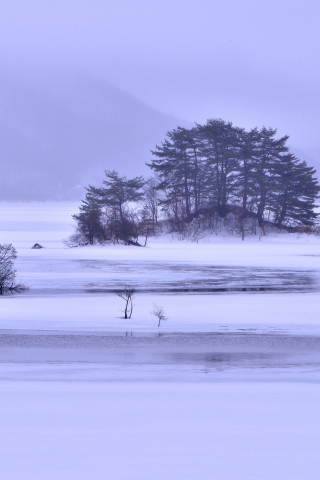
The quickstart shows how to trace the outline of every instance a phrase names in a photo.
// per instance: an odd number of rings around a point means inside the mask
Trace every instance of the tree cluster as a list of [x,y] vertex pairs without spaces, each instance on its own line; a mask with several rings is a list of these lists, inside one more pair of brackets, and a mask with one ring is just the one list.
[[284,227],[288,229],[308,228],[312,226],[317,215],[314,211],[315,203],[319,190],[314,169],[290,153],[287,144],[288,136],[276,138],[276,130],[271,128],[254,129],[247,131],[221,119],[211,119],[204,125],[197,125],[190,129],[180,127],[167,133],[167,139],[151,153],[156,157],[149,165],[160,180],[158,187],[163,193],[162,207],[168,218],[177,225],[190,222],[199,216],[206,217],[216,214],[223,219],[231,212],[237,216],[241,224],[247,218],[255,218],[262,229],[268,222],[280,228]]
[[288,136],[276,138],[276,130],[271,128],[253,129],[247,131],[221,119],[211,119],[205,124],[189,129],[179,127],[167,133],[167,138],[152,153],[154,157],[148,165],[156,175],[145,182],[142,176],[131,179],[120,177],[116,171],[107,171],[101,187],[89,186],[78,214],[73,216],[77,223],[77,233],[71,237],[71,242],[79,245],[100,242],[121,242],[138,245],[138,236],[145,236],[145,245],[149,236],[154,234],[159,225],[159,211],[161,211],[162,223],[166,222],[170,231],[199,239],[204,231],[216,231],[223,227],[232,233],[236,231],[242,233],[256,233],[257,227],[264,234],[267,225],[288,230],[310,231],[314,226],[317,215],[314,209],[319,190],[314,168],[294,156],[287,146]]
[[[138,245],[138,236],[145,236],[145,245],[149,235],[154,234],[158,221],[159,199],[159,193],[155,188],[156,184],[154,178],[146,181],[141,176],[130,179],[121,176],[115,171],[105,171],[105,178],[102,183],[102,187],[98,188],[90,185],[87,189],[86,197],[79,208],[79,213],[72,216],[77,223],[77,232],[71,237],[68,242],[80,245],[91,244],[95,242],[106,243],[110,242],[115,243],[122,242],[126,244]],[[138,202],[140,209],[135,208]]]

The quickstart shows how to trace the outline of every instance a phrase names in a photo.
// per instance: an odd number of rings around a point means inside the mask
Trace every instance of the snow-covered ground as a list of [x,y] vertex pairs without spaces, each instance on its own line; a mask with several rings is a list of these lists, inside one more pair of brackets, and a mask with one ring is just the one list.
[[[68,249],[61,242],[74,231],[71,215],[77,211],[77,204],[68,203],[24,204],[1,203],[0,208],[0,243],[12,243],[18,250],[17,268],[20,280],[31,288],[26,294],[0,297],[0,451],[1,479],[96,480],[110,478],[117,480],[172,479],[265,480],[317,480],[320,468],[318,449],[320,437],[320,348],[320,237],[285,235],[246,238],[213,236],[198,243],[179,242],[168,236],[150,240],[147,248],[116,246],[102,246]],[[126,282],[137,288],[132,320],[121,319],[122,301],[112,292]],[[158,328],[156,319],[151,313],[153,303],[163,306],[169,319]],[[40,250],[30,249],[35,242],[45,246]]]
[[319,444],[320,438],[320,392],[319,385],[295,383],[185,384],[163,383],[147,383],[121,384],[115,383],[1,382],[0,418],[1,430],[0,450],[1,478],[5,480],[107,480],[161,480],[165,479],[202,480],[318,480],[320,468]]
[[[151,239],[147,248],[130,247],[121,245],[66,248],[61,241],[73,232],[72,214],[78,210],[74,203],[5,204],[1,206],[0,225],[1,242],[13,243],[18,251],[17,269],[21,280],[30,287],[30,291],[20,296],[6,296],[1,299],[0,312],[2,328],[119,331],[158,331],[156,319],[150,314],[154,302],[164,307],[169,320],[160,327],[164,332],[189,331],[216,331],[222,329],[255,328],[259,331],[273,328],[299,331],[318,330],[320,325],[318,310],[320,291],[320,238],[312,236],[282,235],[270,237],[249,237],[243,242],[237,237],[210,237],[200,243],[174,241],[170,236]],[[129,321],[121,320],[122,301],[111,291],[128,282],[137,289],[133,318]],[[44,246],[42,250],[31,250],[32,245],[37,242]]]

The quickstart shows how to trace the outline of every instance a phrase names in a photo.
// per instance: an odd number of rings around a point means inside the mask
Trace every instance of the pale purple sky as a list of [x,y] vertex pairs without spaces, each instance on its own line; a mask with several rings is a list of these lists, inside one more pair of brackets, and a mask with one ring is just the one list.
[[289,134],[292,145],[314,155],[320,150],[320,95],[319,91],[320,69],[320,2],[312,0],[155,0],[6,0],[0,0],[0,37],[2,69],[30,77],[44,70],[81,69],[102,77],[159,110],[190,121],[204,122],[208,118],[220,117],[241,126],[277,126],[280,134]]

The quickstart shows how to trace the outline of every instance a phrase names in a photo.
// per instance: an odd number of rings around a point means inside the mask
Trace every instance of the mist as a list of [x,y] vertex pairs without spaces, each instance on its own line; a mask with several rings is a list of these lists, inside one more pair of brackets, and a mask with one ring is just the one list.
[[0,199],[5,200],[18,200],[77,199],[81,197],[89,183],[99,184],[104,176],[104,170],[117,170],[128,176],[150,175],[149,169],[145,164],[151,157],[150,151],[163,136],[166,131],[184,122],[159,112],[103,80],[89,75],[77,72],[68,75],[62,74],[39,78],[32,84],[0,78],[0,89],[3,99],[0,115],[2,154],[0,185]]
[[151,157],[150,150],[163,141],[167,131],[178,126],[192,126],[194,122],[203,123],[209,118],[222,118],[244,128],[268,126],[278,129],[279,136],[290,134],[289,144],[293,152],[311,165],[320,167],[319,116],[320,99],[319,90],[319,4],[312,0],[303,2],[282,0],[276,1],[229,0],[223,1],[160,1],[152,4],[145,1],[56,0],[52,2],[11,0],[0,2],[0,40],[2,55],[0,74],[0,136],[1,140],[0,195],[2,200],[19,200],[80,198],[87,183],[100,183],[105,169],[115,169],[128,176],[150,174],[145,164]]

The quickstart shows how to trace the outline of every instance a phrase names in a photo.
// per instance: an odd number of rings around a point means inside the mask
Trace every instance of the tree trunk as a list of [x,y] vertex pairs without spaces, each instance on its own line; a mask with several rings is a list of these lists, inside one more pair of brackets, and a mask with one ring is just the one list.
[[194,149],[195,164],[194,183],[194,188],[195,206],[195,216],[199,215],[198,214],[198,207],[199,209],[198,202],[198,161],[195,147]]
[[262,228],[264,223],[264,219],[263,217],[265,208],[266,196],[266,191],[262,189],[260,195],[260,202],[258,206],[258,210],[257,215],[260,228],[261,226]]

